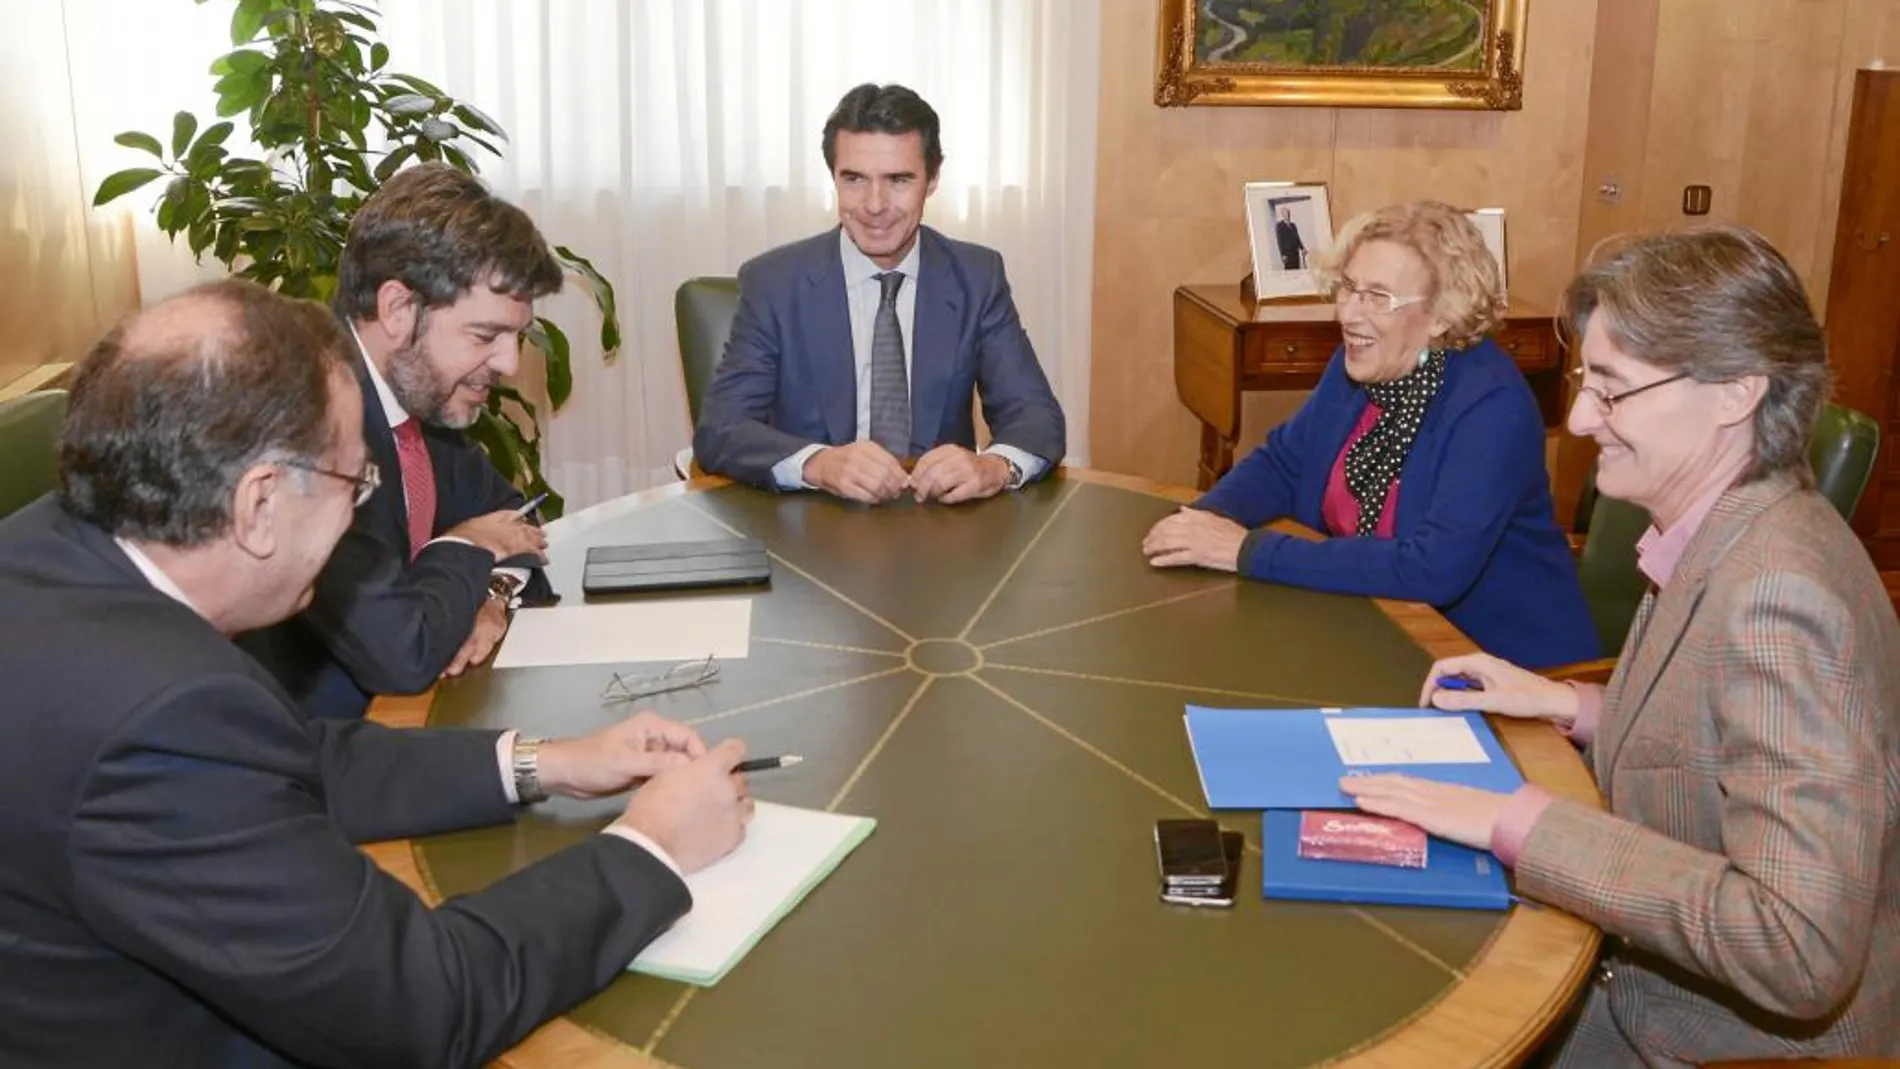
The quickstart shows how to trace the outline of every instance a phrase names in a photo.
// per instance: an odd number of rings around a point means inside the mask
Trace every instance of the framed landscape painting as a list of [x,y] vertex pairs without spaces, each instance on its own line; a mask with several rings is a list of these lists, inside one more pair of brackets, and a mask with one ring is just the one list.
[[1403,107],[1516,110],[1522,107],[1522,65],[1528,0],[1159,0],[1156,105],[1269,105]]

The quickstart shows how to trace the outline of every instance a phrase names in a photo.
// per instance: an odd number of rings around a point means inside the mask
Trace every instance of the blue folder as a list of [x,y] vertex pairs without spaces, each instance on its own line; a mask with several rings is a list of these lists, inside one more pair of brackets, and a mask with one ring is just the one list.
[[[1481,713],[1448,713],[1416,708],[1296,709],[1236,709],[1187,706],[1186,719],[1188,735],[1210,809],[1352,809],[1355,803],[1337,788],[1340,777],[1353,773],[1389,772],[1508,793],[1516,790],[1524,781]],[[1325,723],[1330,718],[1462,718],[1470,727],[1488,761],[1481,763],[1435,764],[1344,764]]]
[[1263,814],[1261,841],[1263,895],[1273,899],[1500,910],[1509,908],[1513,901],[1502,866],[1492,854],[1433,838],[1429,840],[1426,868],[1416,869],[1343,861],[1305,859],[1298,856],[1301,813],[1293,810],[1270,810]]

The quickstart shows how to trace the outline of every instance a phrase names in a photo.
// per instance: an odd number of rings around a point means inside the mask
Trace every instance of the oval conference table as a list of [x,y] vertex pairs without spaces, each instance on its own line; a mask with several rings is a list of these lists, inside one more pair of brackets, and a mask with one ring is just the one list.
[[[1413,704],[1429,661],[1473,647],[1425,606],[1304,592],[1198,570],[1152,570],[1137,549],[1145,531],[1193,493],[1070,468],[1043,483],[975,505],[858,507],[816,495],[774,495],[706,478],[608,503],[550,524],[550,580],[576,605],[585,546],[741,536],[763,539],[772,553],[772,584],[753,591],[750,656],[726,661],[716,682],[641,702],[715,740],[738,734],[754,755],[802,753],[804,764],[750,777],[757,798],[877,818],[876,832],[711,989],[629,973],[504,1056],[507,1067],[753,1067],[1252,1066],[1512,1066],[1559,1021],[1591,972],[1599,933],[1571,916],[1522,904],[1507,913],[1265,901],[1259,893],[1258,813],[1218,814],[1250,840],[1234,908],[1202,910],[1158,901],[1153,820],[1206,813],[1182,718],[1186,703],[1249,707]],[[481,670],[418,699],[380,700],[372,715],[386,723],[515,727],[542,736],[588,732],[632,711],[601,699],[613,665]],[[601,827],[623,801],[545,803],[513,825],[371,848],[375,857],[432,901],[480,887]],[[1546,725],[1495,724],[1525,776],[1561,796],[1601,804],[1577,752]]]

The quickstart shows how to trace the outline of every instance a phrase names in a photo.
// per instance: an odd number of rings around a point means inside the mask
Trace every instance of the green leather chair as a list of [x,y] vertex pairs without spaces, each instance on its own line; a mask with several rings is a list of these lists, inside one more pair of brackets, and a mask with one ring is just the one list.
[[0,404],[0,517],[5,517],[58,487],[57,463],[58,441],[67,406],[67,392],[54,390],[30,393]]
[[[1649,581],[1637,570],[1635,545],[1651,522],[1646,509],[1596,494],[1593,468],[1582,489],[1577,515],[1588,519],[1578,532],[1587,534],[1578,560],[1584,595],[1607,657],[1618,655]],[[1880,431],[1874,420],[1855,410],[1829,402],[1818,418],[1809,451],[1818,490],[1850,521],[1870,478],[1879,447]]]
[[[676,327],[690,419],[696,427],[700,414],[701,404],[727,343],[739,298],[737,278],[708,276],[689,279],[680,285],[675,296]],[[690,446],[675,456],[675,469],[682,479],[690,476],[691,452]]]

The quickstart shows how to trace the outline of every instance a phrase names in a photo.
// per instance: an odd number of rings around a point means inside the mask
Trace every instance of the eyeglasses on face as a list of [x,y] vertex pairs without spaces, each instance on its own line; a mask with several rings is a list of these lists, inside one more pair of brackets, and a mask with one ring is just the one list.
[[1608,393],[1596,387],[1583,384],[1584,368],[1579,365],[1568,372],[1580,393],[1591,398],[1602,418],[1607,419],[1611,417],[1619,403],[1649,391],[1690,377],[1689,372],[1682,372],[1617,393]]
[[1331,296],[1335,304],[1343,308],[1356,298],[1364,300],[1374,313],[1393,314],[1411,305],[1426,300],[1426,295],[1401,296],[1377,287],[1361,287],[1342,275],[1333,285]]
[[703,659],[678,663],[659,674],[644,676],[623,676],[614,672],[602,695],[603,699],[611,701],[627,701],[700,686],[716,679],[721,671],[712,654]]
[[361,475],[353,475],[328,469],[303,461],[286,461],[284,465],[315,474],[350,482],[355,488],[353,507],[362,507],[380,486],[380,470],[373,461],[366,461]]

